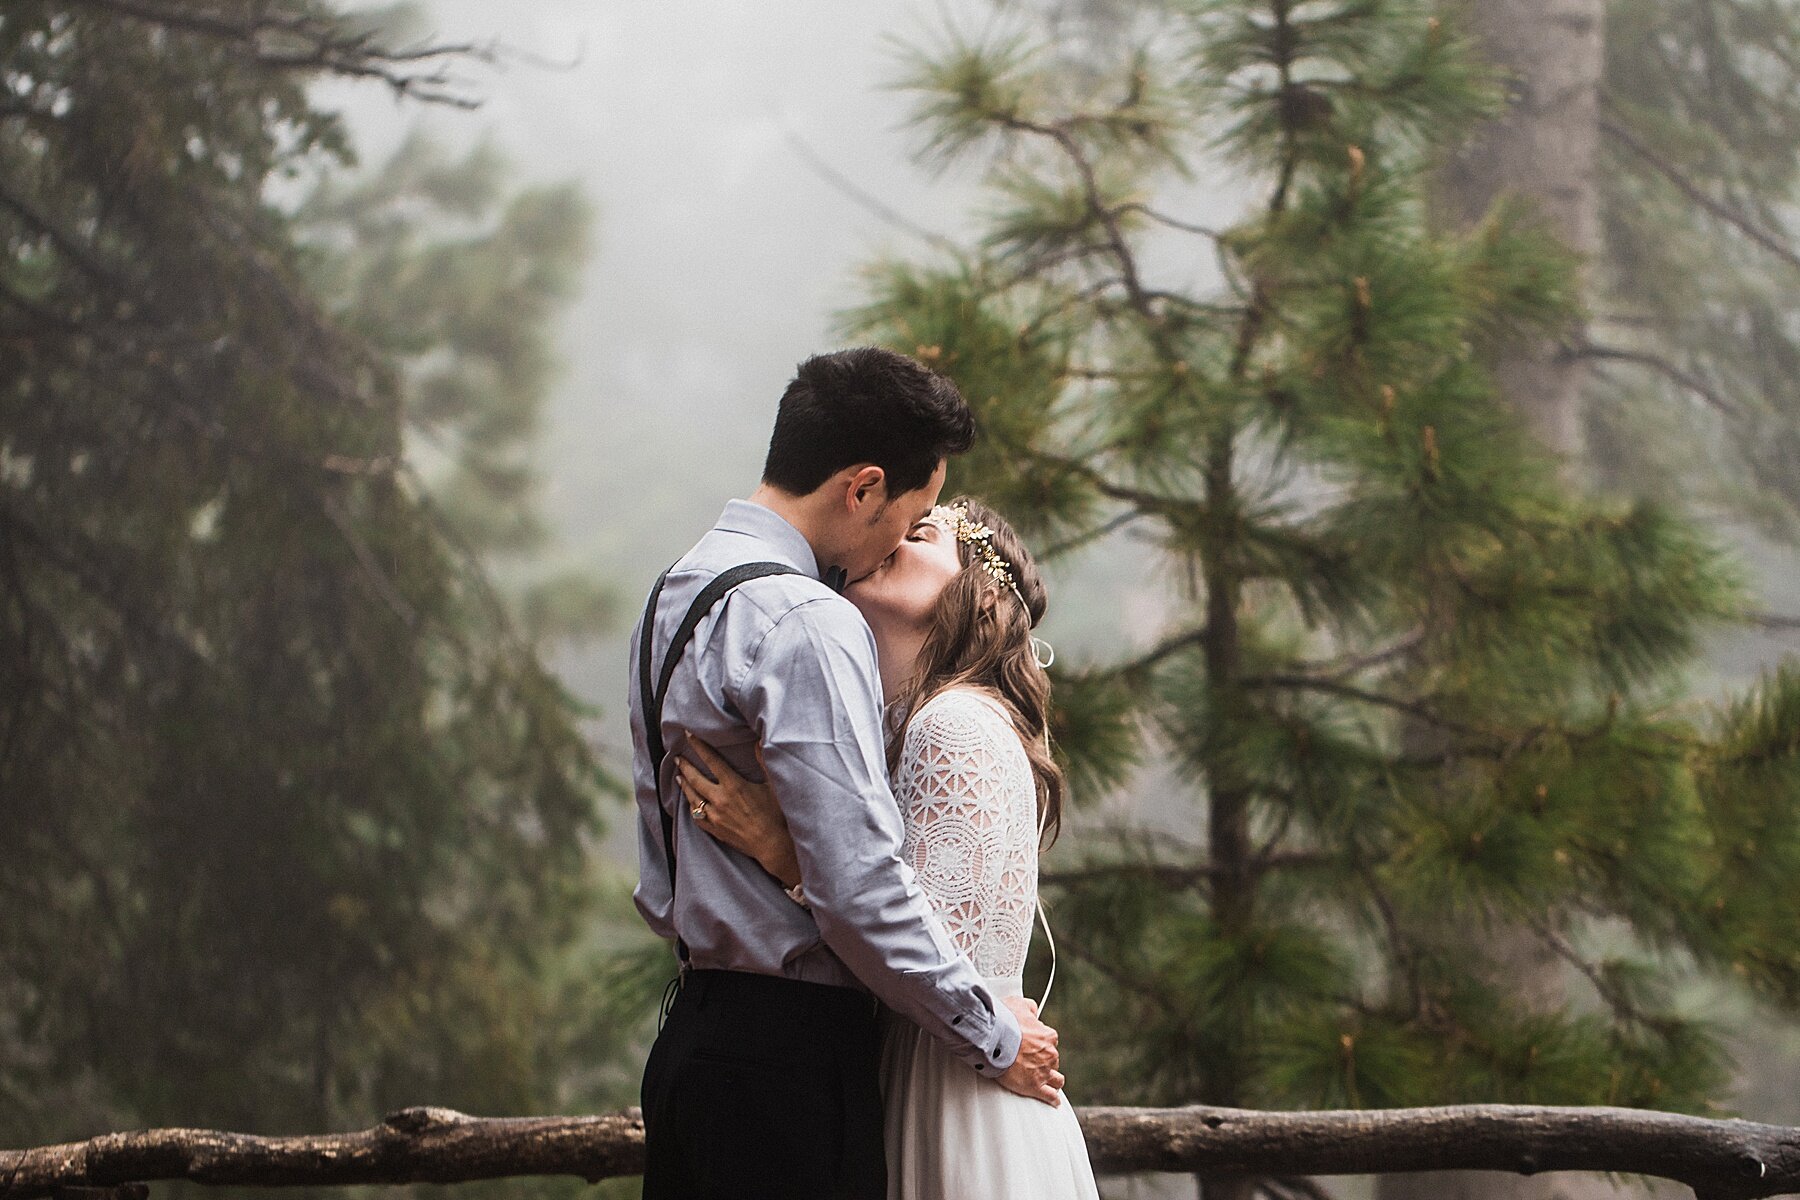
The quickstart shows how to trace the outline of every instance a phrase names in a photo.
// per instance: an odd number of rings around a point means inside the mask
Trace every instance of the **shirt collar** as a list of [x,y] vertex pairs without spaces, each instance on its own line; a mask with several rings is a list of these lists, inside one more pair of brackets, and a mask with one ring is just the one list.
[[771,509],[747,500],[733,499],[728,501],[715,527],[719,531],[739,534],[753,538],[765,544],[770,560],[786,562],[818,579],[822,574],[815,555],[809,543],[796,527]]

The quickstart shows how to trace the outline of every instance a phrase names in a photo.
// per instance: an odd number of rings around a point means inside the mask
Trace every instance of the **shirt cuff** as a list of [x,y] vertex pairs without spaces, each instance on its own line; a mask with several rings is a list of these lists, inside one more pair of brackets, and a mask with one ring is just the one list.
[[977,1066],[977,1072],[986,1077],[993,1078],[1002,1075],[1015,1061],[1021,1048],[1022,1032],[1015,1015],[1007,1005],[996,1003],[994,1025],[987,1042],[982,1048],[984,1052],[984,1062]]

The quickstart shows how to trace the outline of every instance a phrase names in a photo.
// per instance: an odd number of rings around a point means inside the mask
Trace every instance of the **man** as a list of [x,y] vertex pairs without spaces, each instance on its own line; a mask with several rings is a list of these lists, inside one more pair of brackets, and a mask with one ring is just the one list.
[[[639,910],[656,933],[676,939],[687,960],[645,1071],[646,1200],[764,1197],[885,1197],[876,999],[941,1039],[973,1069],[1024,1095],[1057,1103],[1056,1035],[1023,997],[997,1002],[938,926],[901,853],[903,822],[888,786],[875,645],[861,615],[832,588],[872,572],[937,501],[948,455],[963,453],[974,439],[971,415],[951,381],[901,354],[865,347],[807,359],[781,399],[761,484],[748,501],[730,501],[716,526],[670,570],[633,640],[633,679],[661,675],[684,616],[710,582],[744,563],[774,563],[788,571],[739,583],[700,618],[673,668],[654,730],[644,720],[644,687],[633,687],[631,710],[640,836]],[[755,778],[758,744],[795,844],[806,892],[792,896],[758,865],[699,831],[672,768],[690,730]],[[653,772],[656,741],[668,752]]]

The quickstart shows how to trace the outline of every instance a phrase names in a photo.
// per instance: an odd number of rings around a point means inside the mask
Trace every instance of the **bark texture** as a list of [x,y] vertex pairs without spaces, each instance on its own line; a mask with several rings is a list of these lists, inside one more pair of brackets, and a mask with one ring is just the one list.
[[[1746,1200],[1800,1191],[1800,1129],[1628,1109],[1469,1106],[1413,1109],[1280,1113],[1201,1107],[1173,1109],[1090,1108],[1078,1111],[1096,1170],[1104,1174],[1149,1171],[1198,1174],[1206,1178],[1319,1176],[1463,1168],[1496,1172],[1603,1171],[1645,1173],[1683,1182],[1702,1200]],[[446,1183],[529,1175],[573,1175],[590,1182],[642,1172],[643,1126],[638,1110],[587,1117],[476,1118],[444,1108],[400,1109],[369,1130],[278,1138],[199,1129],[164,1129],[108,1134],[83,1142],[0,1153],[0,1200],[105,1192],[116,1198],[141,1197],[146,1181],[174,1179],[247,1187]]]
[[[1453,5],[1458,18],[1474,31],[1487,57],[1509,80],[1509,108],[1442,171],[1439,181],[1440,217],[1457,226],[1472,224],[1503,194],[1531,198],[1551,228],[1569,247],[1591,259],[1602,248],[1597,168],[1601,137],[1599,99],[1604,60],[1604,0],[1464,0]],[[1584,363],[1553,343],[1518,347],[1498,364],[1502,389],[1549,446],[1576,460],[1582,451],[1580,396],[1585,374]]]

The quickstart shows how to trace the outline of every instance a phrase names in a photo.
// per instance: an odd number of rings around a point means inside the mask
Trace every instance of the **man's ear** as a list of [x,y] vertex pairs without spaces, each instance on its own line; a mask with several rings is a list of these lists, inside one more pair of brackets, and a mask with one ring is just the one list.
[[883,504],[887,500],[885,471],[880,467],[869,463],[849,469],[844,487],[845,507],[850,514],[859,513],[868,503]]

